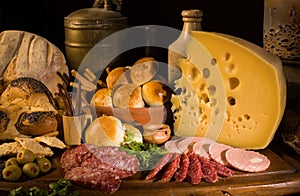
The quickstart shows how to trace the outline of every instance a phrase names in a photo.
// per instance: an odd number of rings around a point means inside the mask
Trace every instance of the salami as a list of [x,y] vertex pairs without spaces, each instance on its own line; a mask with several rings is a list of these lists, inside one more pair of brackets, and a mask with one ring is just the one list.
[[166,154],[158,161],[156,165],[148,174],[145,179],[148,180],[152,179],[156,176],[158,172],[162,170],[162,169],[167,163],[171,161],[173,157],[173,153],[168,153]]
[[234,175],[234,171],[218,162],[214,161],[215,160],[210,160],[211,164],[213,165],[217,172],[219,176],[224,177],[230,177]]
[[228,162],[232,167],[242,171],[251,172],[259,172],[264,171],[268,168],[270,164],[270,160],[264,155],[258,152],[254,151],[244,150],[246,149],[231,148],[226,151],[225,155],[226,159]]
[[105,170],[101,170],[94,168],[77,167],[75,168],[65,174],[65,178],[71,181],[76,184],[90,188],[96,189],[102,191],[106,193],[110,193],[111,194],[115,192],[119,189],[121,183],[121,179],[119,177],[112,174],[109,171]]
[[186,178],[190,162],[189,159],[188,155],[185,153],[183,153],[180,160],[180,165],[178,169],[174,175],[174,177],[177,182],[181,182]]
[[132,155],[128,155],[124,152],[120,151],[118,147],[106,146],[108,147],[96,147],[93,145],[82,144],[74,148],[72,148],[65,151],[61,157],[61,161],[62,167],[65,173],[65,178],[77,184],[85,186],[103,191],[107,193],[113,193],[119,188],[122,178],[125,178],[131,176],[138,171],[139,167],[139,162],[137,158]]
[[174,160],[171,161],[166,167],[163,173],[162,178],[162,182],[169,182],[177,170],[179,166],[180,162],[181,154],[177,154],[177,156],[176,154]]
[[202,176],[201,164],[198,158],[197,153],[196,155],[193,151],[189,151],[187,154],[189,158],[190,162],[187,174],[187,180],[192,184],[199,184],[201,182]]
[[216,170],[214,166],[210,163],[209,159],[199,156],[198,157],[198,158],[201,164],[201,169],[203,174],[202,177],[205,181],[209,182],[214,183],[218,181],[218,175]]

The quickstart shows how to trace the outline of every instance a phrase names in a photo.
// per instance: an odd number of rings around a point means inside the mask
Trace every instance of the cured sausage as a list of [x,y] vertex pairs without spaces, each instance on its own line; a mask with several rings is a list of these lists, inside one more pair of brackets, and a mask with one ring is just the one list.
[[93,145],[82,144],[74,148],[68,149],[63,153],[61,157],[61,161],[62,167],[65,173],[65,178],[77,184],[85,186],[91,188],[103,191],[107,193],[113,193],[118,190],[122,178],[125,178],[131,176],[138,171],[139,167],[139,162],[137,158],[133,155],[129,155],[122,151],[120,152],[118,147],[109,146],[105,147],[97,147]]
[[185,153],[183,153],[180,160],[180,165],[177,171],[175,172],[174,177],[177,182],[181,182],[186,178],[190,162],[189,159],[188,155]]
[[214,183],[218,181],[218,175],[216,170],[214,166],[210,163],[209,159],[199,156],[198,157],[198,158],[201,164],[201,169],[203,174],[202,177],[205,181],[209,182]]
[[179,167],[181,156],[181,154],[178,154],[177,156],[176,154],[174,160],[169,163],[166,167],[162,175],[162,182],[169,182]]
[[171,161],[173,157],[173,153],[168,153],[166,154],[158,161],[156,165],[148,174],[145,179],[145,180],[149,180],[154,178],[158,172],[162,170],[162,169],[167,163]]
[[190,162],[187,174],[187,180],[192,184],[199,184],[201,182],[202,176],[201,164],[198,158],[197,153],[196,155],[193,151],[189,151],[187,154],[189,158]]
[[249,151],[244,149],[232,148],[226,151],[225,155],[226,159],[228,162],[232,167],[242,171],[251,172],[258,172],[265,171],[270,165],[270,160],[264,155],[258,152],[254,151]]
[[213,165],[216,170],[218,175],[224,177],[230,177],[234,175],[234,171],[229,168],[225,166],[220,163],[217,162],[213,160],[210,160],[210,163]]
[[110,193],[111,194],[115,192],[119,189],[121,183],[121,179],[117,176],[112,174],[106,170],[100,170],[95,168],[78,167],[74,168],[65,174],[65,178],[71,181],[76,184],[90,188],[91,188],[102,191],[106,193]]

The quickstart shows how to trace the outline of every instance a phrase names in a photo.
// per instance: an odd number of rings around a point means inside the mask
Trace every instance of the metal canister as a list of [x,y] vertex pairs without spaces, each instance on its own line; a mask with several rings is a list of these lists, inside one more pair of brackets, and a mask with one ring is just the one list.
[[112,5],[110,0],[104,0],[104,6],[101,0],[96,0],[92,8],[86,8],[78,10],[70,14],[64,18],[65,36],[65,50],[69,68],[77,70],[86,54],[100,41],[111,34],[123,29],[127,28],[127,18],[123,16],[120,12],[113,10]]

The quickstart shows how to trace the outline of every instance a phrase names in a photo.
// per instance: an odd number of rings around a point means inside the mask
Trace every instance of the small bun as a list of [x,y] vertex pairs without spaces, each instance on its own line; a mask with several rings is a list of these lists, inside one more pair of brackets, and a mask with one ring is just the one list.
[[95,94],[93,96],[91,100],[91,104],[95,106],[96,106],[113,107],[111,93],[112,95],[112,91],[110,89],[106,88],[102,88],[102,89],[97,90]]
[[142,97],[141,91],[141,87],[137,85],[130,83],[126,84],[124,84],[119,86],[113,93],[112,98],[113,96],[113,105],[114,107],[125,108],[142,108],[146,105],[145,104]]
[[170,100],[172,92],[170,91],[172,90],[162,83],[158,81],[152,81],[145,83],[142,87],[142,96],[145,102],[146,103],[150,106],[158,106],[162,105]]
[[130,78],[133,83],[137,85],[141,85],[149,81],[157,74],[159,67],[159,65],[157,61],[150,57],[146,57],[141,59],[140,59],[134,63],[134,64],[130,70]]
[[116,68],[115,68],[111,71],[108,70],[110,69],[106,69],[108,76],[107,75],[106,80],[107,88],[112,90],[116,84],[121,85],[119,84],[128,83],[126,75],[126,71],[130,68],[126,67],[118,67]]

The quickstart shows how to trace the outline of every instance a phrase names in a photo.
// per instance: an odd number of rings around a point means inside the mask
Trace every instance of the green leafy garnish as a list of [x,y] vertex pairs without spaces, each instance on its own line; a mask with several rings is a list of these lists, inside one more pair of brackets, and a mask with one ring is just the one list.
[[133,141],[128,142],[127,140],[127,142],[122,144],[121,146],[123,150],[127,152],[128,154],[135,155],[139,161],[140,163],[140,170],[148,170],[152,169],[160,158],[162,158],[163,155],[167,153],[167,151],[162,149],[155,144],[151,143],[148,142],[144,143]]
[[49,190],[47,190],[41,189],[35,186],[31,188],[28,190],[23,189],[23,187],[19,187],[15,189],[11,190],[10,189],[9,196],[77,196],[79,195],[79,191],[75,190],[71,190],[71,186],[72,186],[71,182],[63,178],[62,178],[55,182],[51,182],[49,185]]

